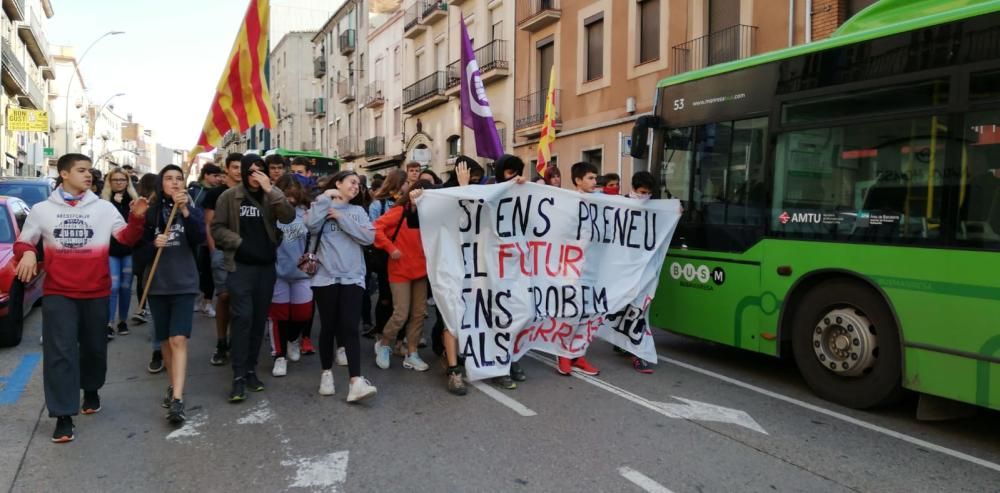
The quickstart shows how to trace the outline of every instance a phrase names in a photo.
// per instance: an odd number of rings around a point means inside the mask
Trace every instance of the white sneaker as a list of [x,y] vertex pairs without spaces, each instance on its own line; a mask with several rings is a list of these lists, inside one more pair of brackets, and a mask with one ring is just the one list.
[[204,315],[207,317],[211,318],[215,318],[217,314],[212,304],[210,302],[205,304]]
[[293,341],[289,341],[287,344],[287,354],[288,360],[293,362],[297,362],[300,360],[301,356],[300,342],[297,340]]
[[406,356],[403,361],[403,368],[410,369],[421,372],[429,370],[429,365],[423,361],[420,357],[418,353],[414,352]]
[[349,393],[347,397],[347,402],[350,403],[360,402],[373,396],[377,393],[377,389],[364,377],[359,377],[353,382],[349,384]]
[[193,312],[195,313],[202,312],[204,309],[204,305],[202,300],[196,300],[196,301],[193,307]]
[[287,375],[287,360],[283,357],[279,357],[275,359],[274,364],[272,371],[272,376],[277,377],[282,377]]
[[390,367],[391,347],[383,345],[379,339],[375,344],[376,364],[380,369],[387,369]]
[[427,305],[432,307],[436,306],[436,302],[435,302],[434,298],[430,297],[428,299],[427,297],[426,303]]
[[332,371],[328,370],[324,370],[321,375],[321,381],[319,389],[319,394],[325,396],[329,396],[334,395],[335,391],[334,381]]
[[348,366],[348,362],[345,348],[341,347],[337,348],[336,357],[336,364],[339,366]]

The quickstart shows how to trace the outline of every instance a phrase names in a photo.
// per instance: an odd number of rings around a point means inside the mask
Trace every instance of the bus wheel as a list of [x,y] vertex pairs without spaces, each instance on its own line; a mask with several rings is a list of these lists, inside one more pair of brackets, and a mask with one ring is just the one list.
[[833,279],[811,289],[801,298],[791,323],[793,351],[798,368],[809,386],[820,397],[851,408],[864,409],[893,403],[902,396],[901,380],[902,368],[899,330],[885,302],[871,287],[849,279]]

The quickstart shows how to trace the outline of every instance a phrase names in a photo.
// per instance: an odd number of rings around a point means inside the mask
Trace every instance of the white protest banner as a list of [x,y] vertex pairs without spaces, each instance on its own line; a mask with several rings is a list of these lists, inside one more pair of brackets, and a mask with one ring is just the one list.
[[510,364],[531,349],[569,358],[582,356],[595,335],[652,363],[657,360],[646,311],[655,293],[663,260],[680,216],[680,203],[676,200],[643,201],[617,196],[581,193],[541,185],[508,183],[488,186],[472,186],[426,191],[417,203],[430,283],[447,328],[457,337],[469,378],[475,380],[508,374]]

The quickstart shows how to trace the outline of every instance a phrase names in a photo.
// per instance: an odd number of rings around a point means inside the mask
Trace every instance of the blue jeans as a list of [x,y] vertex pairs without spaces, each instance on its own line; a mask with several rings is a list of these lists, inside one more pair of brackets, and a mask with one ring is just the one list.
[[131,255],[122,257],[109,256],[110,274],[112,284],[109,302],[108,323],[112,325],[115,320],[116,308],[119,321],[127,321],[129,312],[131,291],[133,275],[132,270],[132,257]]

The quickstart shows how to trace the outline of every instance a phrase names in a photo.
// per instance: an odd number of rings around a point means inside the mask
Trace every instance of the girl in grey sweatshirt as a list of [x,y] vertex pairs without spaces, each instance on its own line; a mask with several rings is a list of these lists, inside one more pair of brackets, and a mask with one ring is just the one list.
[[375,395],[377,389],[360,374],[360,341],[359,328],[361,317],[362,297],[365,291],[366,269],[362,247],[373,243],[374,231],[366,211],[358,204],[360,185],[359,176],[352,171],[340,171],[330,179],[326,189],[312,205],[306,220],[310,232],[320,242],[318,251],[319,269],[312,279],[314,298],[319,308],[321,327],[319,347],[323,372],[319,391],[321,395],[334,395],[334,385],[332,371],[334,360],[334,339],[345,346],[350,378],[347,402],[359,402]]

